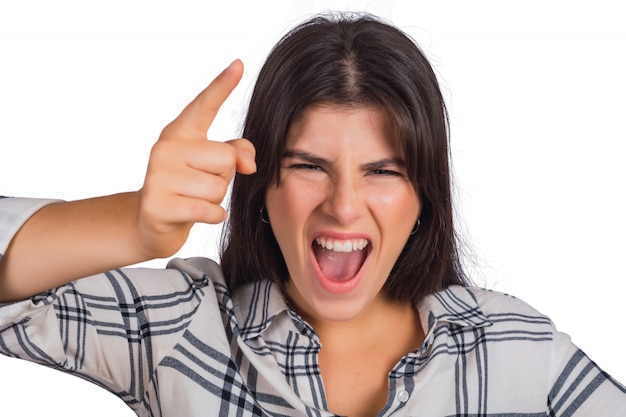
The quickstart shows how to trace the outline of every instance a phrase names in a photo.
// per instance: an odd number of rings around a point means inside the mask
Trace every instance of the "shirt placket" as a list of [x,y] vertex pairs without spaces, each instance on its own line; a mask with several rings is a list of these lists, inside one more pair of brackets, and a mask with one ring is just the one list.
[[418,394],[418,389],[415,376],[425,364],[424,358],[428,355],[434,340],[434,330],[432,327],[427,334],[422,345],[418,350],[411,352],[403,357],[393,369],[390,374],[388,382],[389,386],[388,402],[386,406],[379,415],[379,417],[398,416],[407,416],[407,411],[410,411],[412,417],[416,416],[412,410],[406,410],[407,403]]

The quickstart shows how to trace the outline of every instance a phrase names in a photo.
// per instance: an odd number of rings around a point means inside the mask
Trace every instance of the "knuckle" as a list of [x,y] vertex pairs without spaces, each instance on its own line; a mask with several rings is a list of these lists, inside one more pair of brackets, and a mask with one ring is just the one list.
[[217,196],[219,198],[219,202],[221,203],[225,196],[228,190],[229,184],[229,182],[224,179],[220,177],[216,177],[218,178],[213,178],[213,185],[214,192]]
[[177,122],[176,124],[176,120],[174,120],[164,127],[161,132],[159,137],[159,141],[168,140],[177,137],[179,134],[180,127],[179,129]]
[[217,175],[227,178],[232,177],[234,174],[237,160],[237,150],[231,145],[227,143],[207,141],[204,149],[208,162],[206,166],[207,170]]
[[170,152],[169,153],[170,147],[168,142],[157,141],[152,147],[150,154],[150,161],[154,163],[158,163],[164,161],[167,156]]
[[213,203],[220,204],[225,196],[228,189],[228,182],[222,178],[218,176],[214,175],[210,175],[205,177],[205,178],[199,186],[202,190],[201,194],[204,195],[207,200]]
[[220,143],[221,146],[223,150],[222,152],[223,160],[226,166],[228,167],[232,166],[236,163],[237,157],[237,149],[232,144],[225,142],[227,143]]

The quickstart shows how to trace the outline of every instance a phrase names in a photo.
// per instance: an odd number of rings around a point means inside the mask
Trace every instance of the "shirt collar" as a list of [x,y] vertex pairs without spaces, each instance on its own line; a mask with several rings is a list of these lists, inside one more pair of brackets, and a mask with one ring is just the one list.
[[283,313],[289,313],[290,309],[278,286],[269,280],[261,280],[246,285],[237,290],[233,299],[233,304],[234,312],[243,340],[249,340],[257,337],[270,327],[274,320]]
[[[289,317],[290,321],[300,333],[311,336],[315,332],[296,313],[291,310],[278,286],[268,280],[262,280],[245,285],[239,289],[233,299],[234,312],[243,339],[248,340],[258,337],[271,326],[275,319],[284,313]],[[426,333],[437,325],[446,323],[462,327],[476,328],[489,326],[492,324],[481,310],[476,299],[468,287],[452,286],[444,290],[425,297],[418,307]]]
[[427,325],[426,332],[439,324],[447,323],[462,327],[476,328],[489,326],[492,324],[480,308],[470,288],[454,285],[444,290],[425,297],[418,307],[423,326]]

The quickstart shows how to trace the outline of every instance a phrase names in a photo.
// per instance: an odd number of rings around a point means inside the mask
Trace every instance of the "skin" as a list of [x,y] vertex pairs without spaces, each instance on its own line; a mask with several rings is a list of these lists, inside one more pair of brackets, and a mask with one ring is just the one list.
[[255,149],[249,141],[242,139],[221,142],[208,140],[207,132],[220,107],[238,83],[243,73],[243,64],[237,59],[224,71],[182,111],[180,115],[163,130],[151,153],[143,188],[138,191],[49,205],[36,212],[17,232],[0,262],[0,302],[17,301],[83,277],[151,259],[171,256],[182,247],[194,222],[217,224],[226,218],[225,210],[220,206],[235,172],[250,174],[256,172]]
[[[339,414],[354,416],[375,415],[385,404],[387,393],[387,373],[403,355],[419,346],[424,336],[413,306],[391,302],[378,294],[419,213],[421,203],[406,177],[397,151],[385,135],[384,118],[376,109],[352,109],[320,108],[305,116],[290,129],[289,150],[317,156],[316,162],[324,161],[322,171],[289,167],[298,161],[311,165],[312,160],[285,159],[281,186],[268,192],[267,205],[272,225],[283,249],[292,278],[287,287],[287,294],[298,311],[316,328],[324,346],[318,357],[329,408]],[[31,216],[16,234],[0,262],[0,302],[20,300],[79,278],[155,258],[171,256],[181,248],[195,222],[218,224],[227,216],[221,204],[235,173],[251,174],[256,171],[254,146],[244,138],[221,142],[208,140],[207,132],[220,107],[241,79],[244,65],[236,60],[186,107],[178,117],[163,130],[151,153],[143,187],[137,191],[48,205]],[[340,294],[325,292],[311,267],[311,246],[314,235],[321,231],[326,234],[356,233],[369,240],[367,261],[358,284]]]
[[[387,378],[389,372],[401,357],[421,344],[423,332],[413,305],[388,300],[380,291],[412,230],[421,209],[421,202],[407,175],[401,153],[388,135],[385,114],[375,107],[341,107],[325,105],[308,109],[291,127],[282,163],[280,184],[269,189],[266,196],[266,204],[271,225],[286,262],[290,276],[286,288],[287,296],[296,310],[315,328],[321,338],[320,367],[331,412],[347,415],[375,415],[385,403],[388,391]],[[366,259],[355,277],[346,282],[330,283],[318,267],[313,248],[315,239],[320,236],[336,241],[367,239]]]

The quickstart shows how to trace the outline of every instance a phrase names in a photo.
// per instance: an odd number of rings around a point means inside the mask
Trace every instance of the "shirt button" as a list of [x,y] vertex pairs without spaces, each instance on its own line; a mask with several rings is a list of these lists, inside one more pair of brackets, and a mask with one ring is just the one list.
[[401,391],[399,391],[397,395],[397,399],[402,403],[408,402],[410,395],[407,391],[403,390]]

